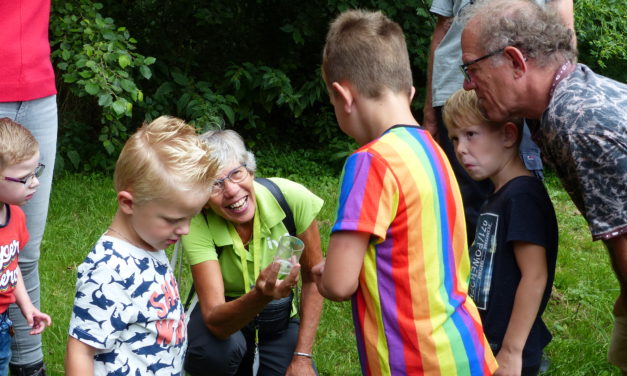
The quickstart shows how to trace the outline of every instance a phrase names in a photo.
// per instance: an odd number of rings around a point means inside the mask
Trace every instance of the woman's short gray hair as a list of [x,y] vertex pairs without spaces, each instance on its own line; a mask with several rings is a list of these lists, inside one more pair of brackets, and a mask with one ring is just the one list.
[[472,22],[478,36],[477,44],[483,47],[486,52],[494,51],[507,46],[513,46],[517,48],[527,56],[535,60],[540,67],[567,60],[576,63],[577,52],[573,42],[574,32],[564,25],[562,20],[553,8],[543,8],[529,0],[476,0],[462,16],[462,22]]
[[230,164],[237,163],[246,165],[248,171],[254,174],[256,171],[256,162],[254,154],[247,150],[243,140],[239,134],[232,130],[212,130],[206,132],[199,136],[201,140],[205,142],[211,149],[211,155],[218,163],[221,169],[226,167]]

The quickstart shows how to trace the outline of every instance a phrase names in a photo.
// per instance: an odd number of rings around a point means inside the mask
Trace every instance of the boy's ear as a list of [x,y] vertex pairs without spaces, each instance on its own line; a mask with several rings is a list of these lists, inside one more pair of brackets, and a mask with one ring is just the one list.
[[512,68],[513,68],[514,78],[519,78],[523,76],[527,71],[526,58],[521,51],[517,48],[512,46],[507,46],[504,50],[505,55],[510,59]]
[[333,82],[331,86],[333,92],[336,109],[338,105],[347,113],[351,113],[354,100],[352,89],[349,85],[345,84],[341,84],[338,82]]
[[133,213],[134,205],[134,199],[132,193],[127,191],[120,191],[117,195],[118,205],[119,209],[125,214],[129,215]]
[[411,103],[416,92],[416,90],[414,86],[412,86],[410,95],[409,100]]
[[515,123],[511,122],[506,122],[502,127],[504,145],[507,147],[511,147],[517,145],[518,136],[519,130]]

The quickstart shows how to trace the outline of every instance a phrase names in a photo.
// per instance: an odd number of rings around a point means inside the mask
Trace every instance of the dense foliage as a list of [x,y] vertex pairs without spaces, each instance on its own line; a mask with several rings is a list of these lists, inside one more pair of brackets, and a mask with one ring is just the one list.
[[[51,31],[54,63],[58,74],[61,111],[61,123],[59,161],[67,168],[86,170],[109,168],[128,134],[144,121],[166,114],[182,117],[202,129],[223,125],[239,130],[250,144],[269,143],[298,148],[315,148],[322,144],[330,155],[344,156],[354,145],[337,130],[320,75],[320,55],[329,20],[347,8],[380,9],[403,27],[407,37],[418,95],[414,102],[417,108],[421,108],[428,51],[434,20],[428,11],[430,0],[292,0],[203,1],[147,0],[53,0]],[[627,48],[622,39],[627,29],[627,6],[623,0],[579,0],[575,2],[581,60],[604,73],[624,81],[627,64]]]
[[627,82],[627,44],[624,39],[627,34],[627,3],[623,0],[576,0],[574,4],[574,8],[578,40],[579,56],[580,61],[588,65],[593,69],[622,82]]
[[[125,27],[116,27],[114,20],[101,14],[103,5],[89,0],[79,0],[53,3],[51,30],[52,57],[55,65],[59,90],[59,103],[61,115],[60,151],[58,160],[62,168],[68,161],[75,170],[86,164],[95,167],[103,167],[110,164],[111,158],[120,149],[127,134],[127,123],[133,112],[134,105],[142,102],[144,94],[138,87],[140,78],[149,79],[152,74],[149,66],[155,62],[155,58],[144,56],[134,51],[136,42]],[[103,146],[94,148],[98,143]]]

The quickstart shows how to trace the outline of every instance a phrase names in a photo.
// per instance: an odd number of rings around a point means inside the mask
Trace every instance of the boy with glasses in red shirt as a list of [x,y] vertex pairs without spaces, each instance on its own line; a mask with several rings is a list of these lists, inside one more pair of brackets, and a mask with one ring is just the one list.
[[18,263],[18,255],[29,239],[29,235],[26,225],[26,218],[19,205],[22,205],[32,198],[39,184],[38,178],[45,167],[39,161],[40,156],[38,144],[31,132],[19,124],[7,118],[0,118],[0,182],[0,265],[1,269],[0,278],[0,374],[7,375],[11,355],[12,323],[8,315],[9,305],[13,303],[17,304],[31,329],[30,335],[39,334],[51,323],[51,318],[46,314],[39,311],[32,303],[27,293]]

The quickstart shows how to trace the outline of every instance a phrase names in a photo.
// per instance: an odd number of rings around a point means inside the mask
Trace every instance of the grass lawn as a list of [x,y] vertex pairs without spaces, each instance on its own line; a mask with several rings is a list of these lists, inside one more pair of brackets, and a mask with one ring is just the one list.
[[[548,375],[619,375],[618,371],[607,363],[606,355],[612,324],[611,308],[618,291],[618,284],[611,270],[607,252],[600,242],[592,242],[585,222],[553,176],[548,175],[547,184],[558,215],[560,230],[560,247],[553,295],[545,314],[545,321],[555,337],[547,349],[552,365]],[[62,375],[68,325],[75,291],[76,269],[99,236],[105,232],[116,209],[115,195],[110,177],[99,176],[66,175],[57,177],[54,183],[47,228],[42,247],[40,266],[42,285],[42,310],[52,316],[54,323],[44,334],[44,354],[50,375]],[[267,151],[258,155],[261,176],[283,176],[303,183],[326,201],[319,217],[323,247],[327,244],[336,204],[337,168],[314,161],[317,157],[298,152],[285,154],[274,151]],[[314,351],[315,360],[321,375],[360,375],[349,302],[337,303],[326,301]],[[181,288],[182,296],[187,292],[184,282]]]

